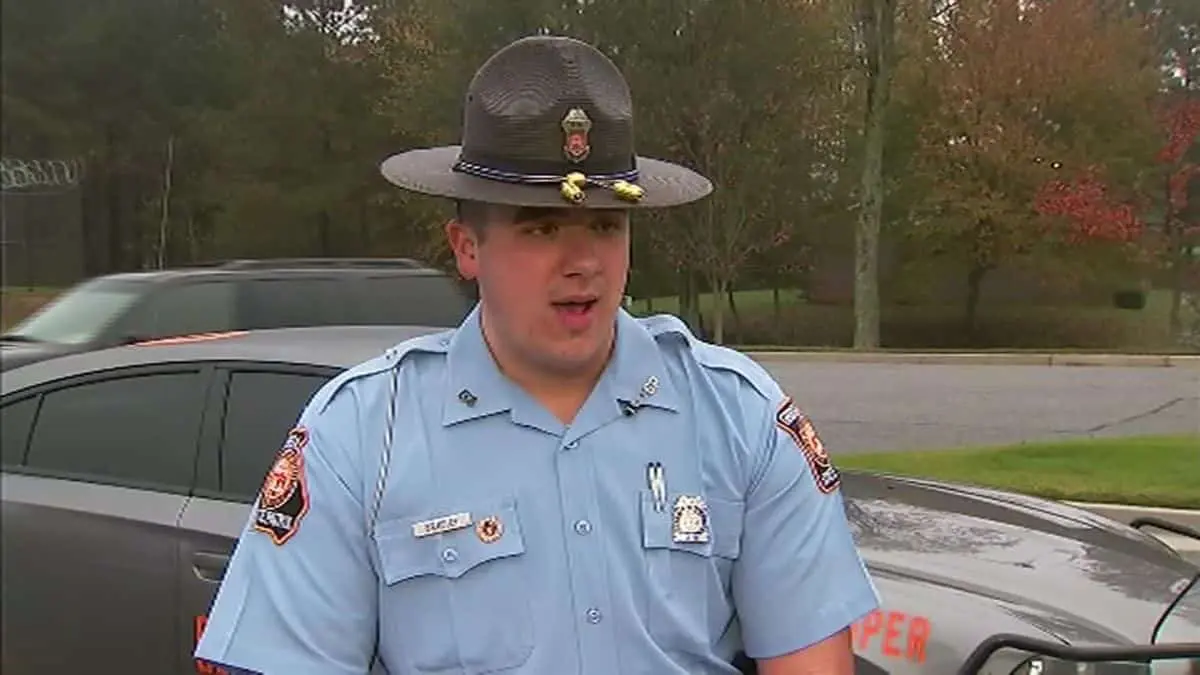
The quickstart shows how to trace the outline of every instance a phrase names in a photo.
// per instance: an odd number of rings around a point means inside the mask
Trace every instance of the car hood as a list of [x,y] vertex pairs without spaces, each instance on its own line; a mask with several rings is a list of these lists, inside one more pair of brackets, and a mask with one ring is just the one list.
[[62,344],[39,342],[20,342],[0,340],[0,371],[7,370],[38,361],[44,360],[72,353],[79,350],[78,348]]
[[[1125,644],[1149,642],[1156,622],[1184,585],[1198,571],[1196,567],[1148,535],[1111,520],[1065,504],[1005,492],[925,480],[846,472],[844,483],[847,513],[856,539],[878,585],[885,611],[923,617],[931,624],[930,648],[962,653],[942,655],[953,662],[991,633],[1010,632],[1075,644]],[[1200,617],[1194,608],[1184,608],[1187,613],[1175,626],[1200,636]],[[887,656],[882,636],[874,649],[859,631],[860,653]]]

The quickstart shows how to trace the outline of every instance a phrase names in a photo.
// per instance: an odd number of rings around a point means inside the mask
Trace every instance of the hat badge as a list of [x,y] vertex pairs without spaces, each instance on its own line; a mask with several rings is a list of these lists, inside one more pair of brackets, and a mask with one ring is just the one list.
[[586,159],[590,153],[589,133],[592,126],[592,122],[585,112],[580,108],[571,108],[564,117],[561,124],[564,134],[564,141],[563,150],[567,159],[574,163],[579,163]]

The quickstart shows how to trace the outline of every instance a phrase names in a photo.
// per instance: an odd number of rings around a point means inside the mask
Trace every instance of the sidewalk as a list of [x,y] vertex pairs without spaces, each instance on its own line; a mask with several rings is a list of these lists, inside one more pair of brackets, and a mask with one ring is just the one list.
[[834,351],[773,350],[768,348],[737,347],[755,360],[770,362],[890,363],[894,364],[983,365],[1089,366],[1128,367],[1179,367],[1200,369],[1200,354],[1111,354],[1089,353],[1023,352],[905,352],[883,351],[878,352]]

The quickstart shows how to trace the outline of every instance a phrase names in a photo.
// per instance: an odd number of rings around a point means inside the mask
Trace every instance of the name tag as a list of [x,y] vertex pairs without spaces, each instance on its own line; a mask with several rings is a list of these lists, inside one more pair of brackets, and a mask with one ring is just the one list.
[[463,512],[422,521],[413,524],[413,535],[417,538],[453,531],[471,526],[472,520],[470,513]]

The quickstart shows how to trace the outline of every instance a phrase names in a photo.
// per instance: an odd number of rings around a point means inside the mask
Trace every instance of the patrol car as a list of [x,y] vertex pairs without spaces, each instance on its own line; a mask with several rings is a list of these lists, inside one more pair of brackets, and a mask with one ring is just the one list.
[[[410,337],[441,329],[379,326],[338,326],[231,332],[168,339],[65,356],[12,369],[0,383],[0,430],[3,454],[2,605],[0,671],[10,675],[100,672],[152,675],[210,672],[191,656],[228,559],[274,454],[309,396],[336,374]],[[1147,532],[1061,503],[963,485],[846,471],[842,482],[849,518],[885,605],[852,627],[859,674],[946,673],[1009,675],[1155,673],[1200,674],[1200,570]],[[1184,536],[1197,534],[1169,523],[1148,523],[1169,528]],[[1165,657],[1152,666],[1142,662],[1152,656]]]

